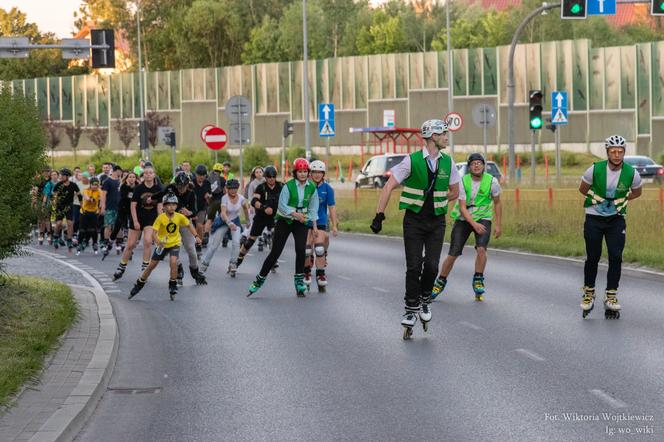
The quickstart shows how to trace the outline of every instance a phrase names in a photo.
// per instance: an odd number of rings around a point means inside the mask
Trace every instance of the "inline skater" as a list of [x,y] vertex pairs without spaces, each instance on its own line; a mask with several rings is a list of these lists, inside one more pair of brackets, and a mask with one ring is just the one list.
[[122,168],[116,165],[112,167],[111,174],[107,178],[102,185],[101,214],[103,217],[103,225],[104,225],[102,246],[103,258],[107,257],[112,247],[111,235],[116,223],[118,215],[118,209],[121,196],[120,192]]
[[200,238],[187,217],[176,211],[178,204],[178,197],[172,194],[166,194],[159,205],[163,204],[164,212],[160,214],[155,220],[150,230],[146,230],[145,234],[150,234],[156,246],[148,266],[143,271],[130,292],[128,299],[132,299],[145,285],[151,273],[166,256],[169,256],[170,271],[169,286],[170,301],[174,301],[176,295],[178,290],[177,279],[177,268],[180,245],[181,245],[181,230],[184,226],[195,239],[196,242],[200,242]]
[[[174,178],[174,182],[166,187],[165,193],[177,195],[178,203],[176,211],[187,217],[192,225],[195,226],[195,214],[197,213],[196,196],[192,188],[190,179],[186,172],[180,171]],[[197,285],[207,284],[206,278],[199,271],[195,237],[187,230],[181,232],[181,242],[188,256],[190,273],[192,277]],[[177,283],[182,286],[184,274],[182,263],[178,261]]]
[[[255,242],[259,237],[259,250],[261,250],[262,233],[266,229],[271,230],[274,226],[274,222],[279,203],[279,198],[283,185],[282,183],[277,181],[277,170],[272,166],[267,166],[264,171],[265,182],[257,186],[252,196],[251,205],[254,209],[255,213],[249,235],[248,239],[242,244],[237,261],[238,268]],[[275,266],[279,265],[275,262]]]
[[73,236],[73,201],[75,197],[81,198],[80,188],[74,183],[69,180],[73,173],[67,168],[60,169],[60,177],[61,181],[56,184],[53,189],[53,195],[55,202],[55,219],[56,223],[55,230],[55,235],[53,243],[56,249],[60,246],[64,246],[65,244],[61,237],[62,225],[63,221],[66,221],[66,244],[69,252],[73,252],[73,244],[72,240]]
[[221,199],[224,193],[226,183],[226,179],[222,175],[225,167],[220,163],[214,163],[212,172],[209,174],[208,181],[210,182],[211,196],[207,212],[207,220],[205,226],[205,235],[203,241],[203,247],[207,246],[211,229],[212,222],[215,218],[220,209]]
[[234,278],[237,271],[237,255],[240,249],[240,239],[241,231],[240,212],[244,211],[245,219],[249,220],[249,213],[248,204],[244,196],[239,194],[240,182],[235,179],[230,179],[226,184],[227,194],[222,197],[219,216],[215,218],[212,228],[211,243],[206,252],[201,262],[201,269],[205,272],[209,266],[214,255],[227,232],[230,231],[232,239],[228,270],[226,271]]
[[[312,230],[309,231],[307,242],[304,281],[308,288],[311,283],[311,272],[314,262],[316,267],[316,279],[318,288],[320,292],[325,292],[327,284],[327,278],[325,273],[325,269],[327,264],[327,256],[329,245],[329,238],[328,229],[336,237],[338,233],[337,224],[336,206],[333,188],[325,181],[326,167],[325,163],[319,160],[314,160],[310,166],[310,172],[311,180],[317,187],[319,202],[318,218],[317,222],[318,234],[314,235]],[[329,220],[330,224],[328,224],[328,208],[330,213]]]
[[442,265],[442,269],[433,286],[431,298],[434,299],[443,291],[456,260],[461,254],[470,234],[474,232],[476,253],[475,270],[471,285],[475,294],[475,300],[482,301],[485,292],[484,279],[484,272],[487,260],[487,248],[491,237],[492,223],[495,214],[495,238],[499,238],[501,233],[502,205],[500,199],[501,187],[496,178],[485,172],[485,159],[480,153],[473,153],[467,158],[467,173],[463,176],[459,190],[459,198],[451,214],[451,218],[455,220],[452,230],[451,239],[448,255]]
[[98,243],[97,220],[101,207],[102,192],[99,187],[99,180],[96,176],[90,179],[89,188],[82,190],[82,198],[80,206],[81,215],[80,220],[80,230],[78,248],[76,254],[80,255],[87,246],[88,243],[91,239],[93,249],[95,256],[98,252]]
[[141,269],[145,270],[149,264],[151,254],[153,235],[152,236],[153,225],[157,217],[162,212],[161,201],[156,197],[162,193],[162,187],[154,181],[156,175],[154,169],[146,164],[143,174],[144,181],[136,186],[134,190],[130,207],[131,218],[132,224],[129,232],[127,245],[124,251],[118,267],[114,275],[114,280],[120,279],[124,273],[129,259],[142,233],[143,236],[143,259]]
[[123,239],[125,235],[125,231],[130,228],[131,218],[130,206],[133,196],[133,192],[137,184],[137,177],[136,173],[132,171],[127,173],[120,187],[120,197],[118,205],[118,214],[117,219],[110,236],[110,242],[115,241],[116,245],[116,254],[120,254],[123,249]]
[[584,206],[585,210],[584,237],[587,256],[584,267],[584,285],[581,306],[583,319],[593,310],[595,299],[595,284],[599,262],[602,252],[602,242],[606,241],[609,262],[604,303],[605,319],[619,319],[621,307],[617,298],[617,292],[621,275],[622,256],[626,238],[626,215],[628,202],[642,196],[642,181],[638,172],[624,161],[626,142],[625,138],[619,135],[612,135],[605,140],[607,160],[596,162],[586,170],[582,178],[579,190],[585,198]]
[[391,169],[392,173],[381,193],[376,212],[371,228],[374,233],[379,233],[385,218],[384,212],[392,191],[400,184],[404,185],[400,198],[399,208],[405,211],[403,222],[403,236],[406,259],[406,280],[405,311],[401,324],[404,328],[403,339],[411,339],[412,329],[419,317],[426,332],[431,317],[430,304],[433,284],[438,270],[439,260],[443,243],[448,200],[457,199],[460,178],[452,158],[443,152],[448,143],[448,125],[444,120],[432,119],[424,122],[421,128],[421,132],[426,144],[423,149],[406,156],[403,161]]
[[39,245],[42,245],[45,239],[47,232],[50,232],[50,212],[46,204],[44,193],[46,187],[50,180],[50,176],[51,172],[50,168],[45,167],[42,171],[40,178],[38,180],[34,189],[33,204],[37,211],[38,235],[38,241]]
[[[251,201],[253,199],[253,195],[257,187],[265,181],[264,175],[264,171],[263,167],[259,166],[255,166],[251,171],[249,183],[244,189],[244,195],[247,201]],[[252,224],[255,213],[254,208],[250,205],[249,209],[250,211],[250,218],[248,221],[249,228],[242,231],[241,244],[244,244],[249,236],[250,232],[250,228]]]
[[293,162],[292,177],[283,187],[280,194],[273,238],[273,246],[254,282],[250,285],[248,297],[254,294],[264,283],[268,274],[278,259],[282,252],[288,237],[292,234],[294,239],[296,256],[294,282],[297,297],[305,297],[306,287],[304,283],[304,268],[306,243],[308,231],[306,223],[311,221],[313,233],[317,235],[317,221],[319,201],[315,185],[308,180],[309,172],[309,162],[303,158],[298,158]]
[[56,169],[50,172],[50,180],[45,184],[42,197],[42,202],[44,206],[44,216],[48,234],[48,241],[49,245],[53,245],[54,233],[55,209],[53,197],[53,190],[60,180],[59,172]]
[[[211,185],[207,178],[208,173],[206,165],[200,164],[196,166],[195,173],[195,178],[193,182],[193,187],[196,198],[197,211],[195,218],[196,219],[195,228],[202,239],[205,235],[205,228],[208,206],[212,193]],[[199,260],[200,260],[202,249],[201,245],[196,244],[196,249]]]

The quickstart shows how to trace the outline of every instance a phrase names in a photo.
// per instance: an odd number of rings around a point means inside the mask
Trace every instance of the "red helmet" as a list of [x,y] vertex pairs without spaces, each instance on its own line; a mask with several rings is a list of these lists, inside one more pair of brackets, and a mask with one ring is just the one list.
[[309,171],[309,163],[306,159],[302,158],[298,158],[294,160],[293,165],[293,173],[294,173],[300,170],[304,170]]

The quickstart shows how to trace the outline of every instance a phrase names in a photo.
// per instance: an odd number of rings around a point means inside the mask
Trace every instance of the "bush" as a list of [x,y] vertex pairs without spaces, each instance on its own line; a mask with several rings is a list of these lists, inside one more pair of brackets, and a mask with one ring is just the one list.
[[0,260],[17,253],[19,247],[25,240],[31,229],[31,223],[35,218],[36,214],[32,204],[31,191],[35,178],[46,164],[45,148],[46,140],[38,110],[34,102],[19,95],[13,96],[8,88],[3,88],[0,92],[0,156],[0,187],[5,190],[0,193],[0,224],[2,228],[0,235]]
[[243,166],[245,175],[250,174],[252,168],[256,166],[265,166],[272,163],[265,147],[259,146],[251,146],[243,150]]
[[[297,158],[306,158],[306,151],[305,147],[299,146],[292,146],[287,149],[287,158],[290,164]],[[319,159],[312,150],[311,161]]]

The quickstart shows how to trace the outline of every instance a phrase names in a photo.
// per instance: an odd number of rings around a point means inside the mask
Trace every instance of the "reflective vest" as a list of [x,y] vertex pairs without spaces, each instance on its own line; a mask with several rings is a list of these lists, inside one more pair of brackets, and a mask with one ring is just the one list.
[[[287,182],[285,186],[288,188],[289,194],[288,206],[295,209],[298,213],[308,214],[308,208],[311,197],[317,190],[315,184],[308,180],[305,185],[304,192],[304,197],[301,206],[299,200],[297,180],[293,178]],[[278,211],[275,219],[283,219],[290,225],[294,220],[289,216],[282,214]]]
[[451,173],[452,161],[450,156],[442,153],[438,160],[438,164],[436,173],[433,184],[433,189],[430,189],[428,166],[422,151],[418,151],[410,154],[411,169],[410,176],[402,182],[403,188],[400,198],[399,209],[401,210],[408,209],[416,213],[421,211],[428,193],[432,193],[434,212],[436,216],[445,215],[447,212],[447,195],[449,187],[449,181]]
[[[589,207],[603,202],[601,199],[607,200],[607,170],[608,160],[594,162],[593,173],[593,181],[590,189],[587,194],[583,207]],[[630,190],[633,180],[635,169],[627,163],[623,162],[621,171],[613,198],[610,198],[615,204],[617,212],[622,215],[626,215],[627,201],[627,196]]]
[[[471,214],[474,221],[478,221],[482,219],[487,219],[491,220],[493,217],[493,199],[491,195],[491,188],[493,176],[487,173],[483,174],[477,194],[474,198],[471,197],[472,193],[472,175],[469,173],[463,176],[462,181],[466,196],[466,202],[467,208]],[[454,220],[464,219],[460,212],[458,201],[454,207],[451,216]]]

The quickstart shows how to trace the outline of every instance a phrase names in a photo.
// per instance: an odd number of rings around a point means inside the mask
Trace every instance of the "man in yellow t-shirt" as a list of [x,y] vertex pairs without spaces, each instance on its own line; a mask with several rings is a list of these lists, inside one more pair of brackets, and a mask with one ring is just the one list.
[[101,192],[99,188],[99,179],[95,177],[90,179],[90,187],[82,191],[80,210],[79,243],[76,255],[80,255],[86,247],[89,240],[92,240],[94,253],[98,254],[98,246],[97,223],[98,215],[100,210]]
[[176,195],[172,194],[166,194],[162,200],[164,212],[157,217],[153,225],[153,240],[157,247],[155,248],[149,264],[137,281],[132,289],[128,298],[131,299],[142,289],[151,273],[157,266],[167,255],[169,256],[170,272],[169,287],[170,299],[174,300],[177,290],[177,265],[181,241],[180,229],[183,227],[188,229],[195,238],[197,244],[201,244],[201,239],[187,217],[177,212],[178,199]]

